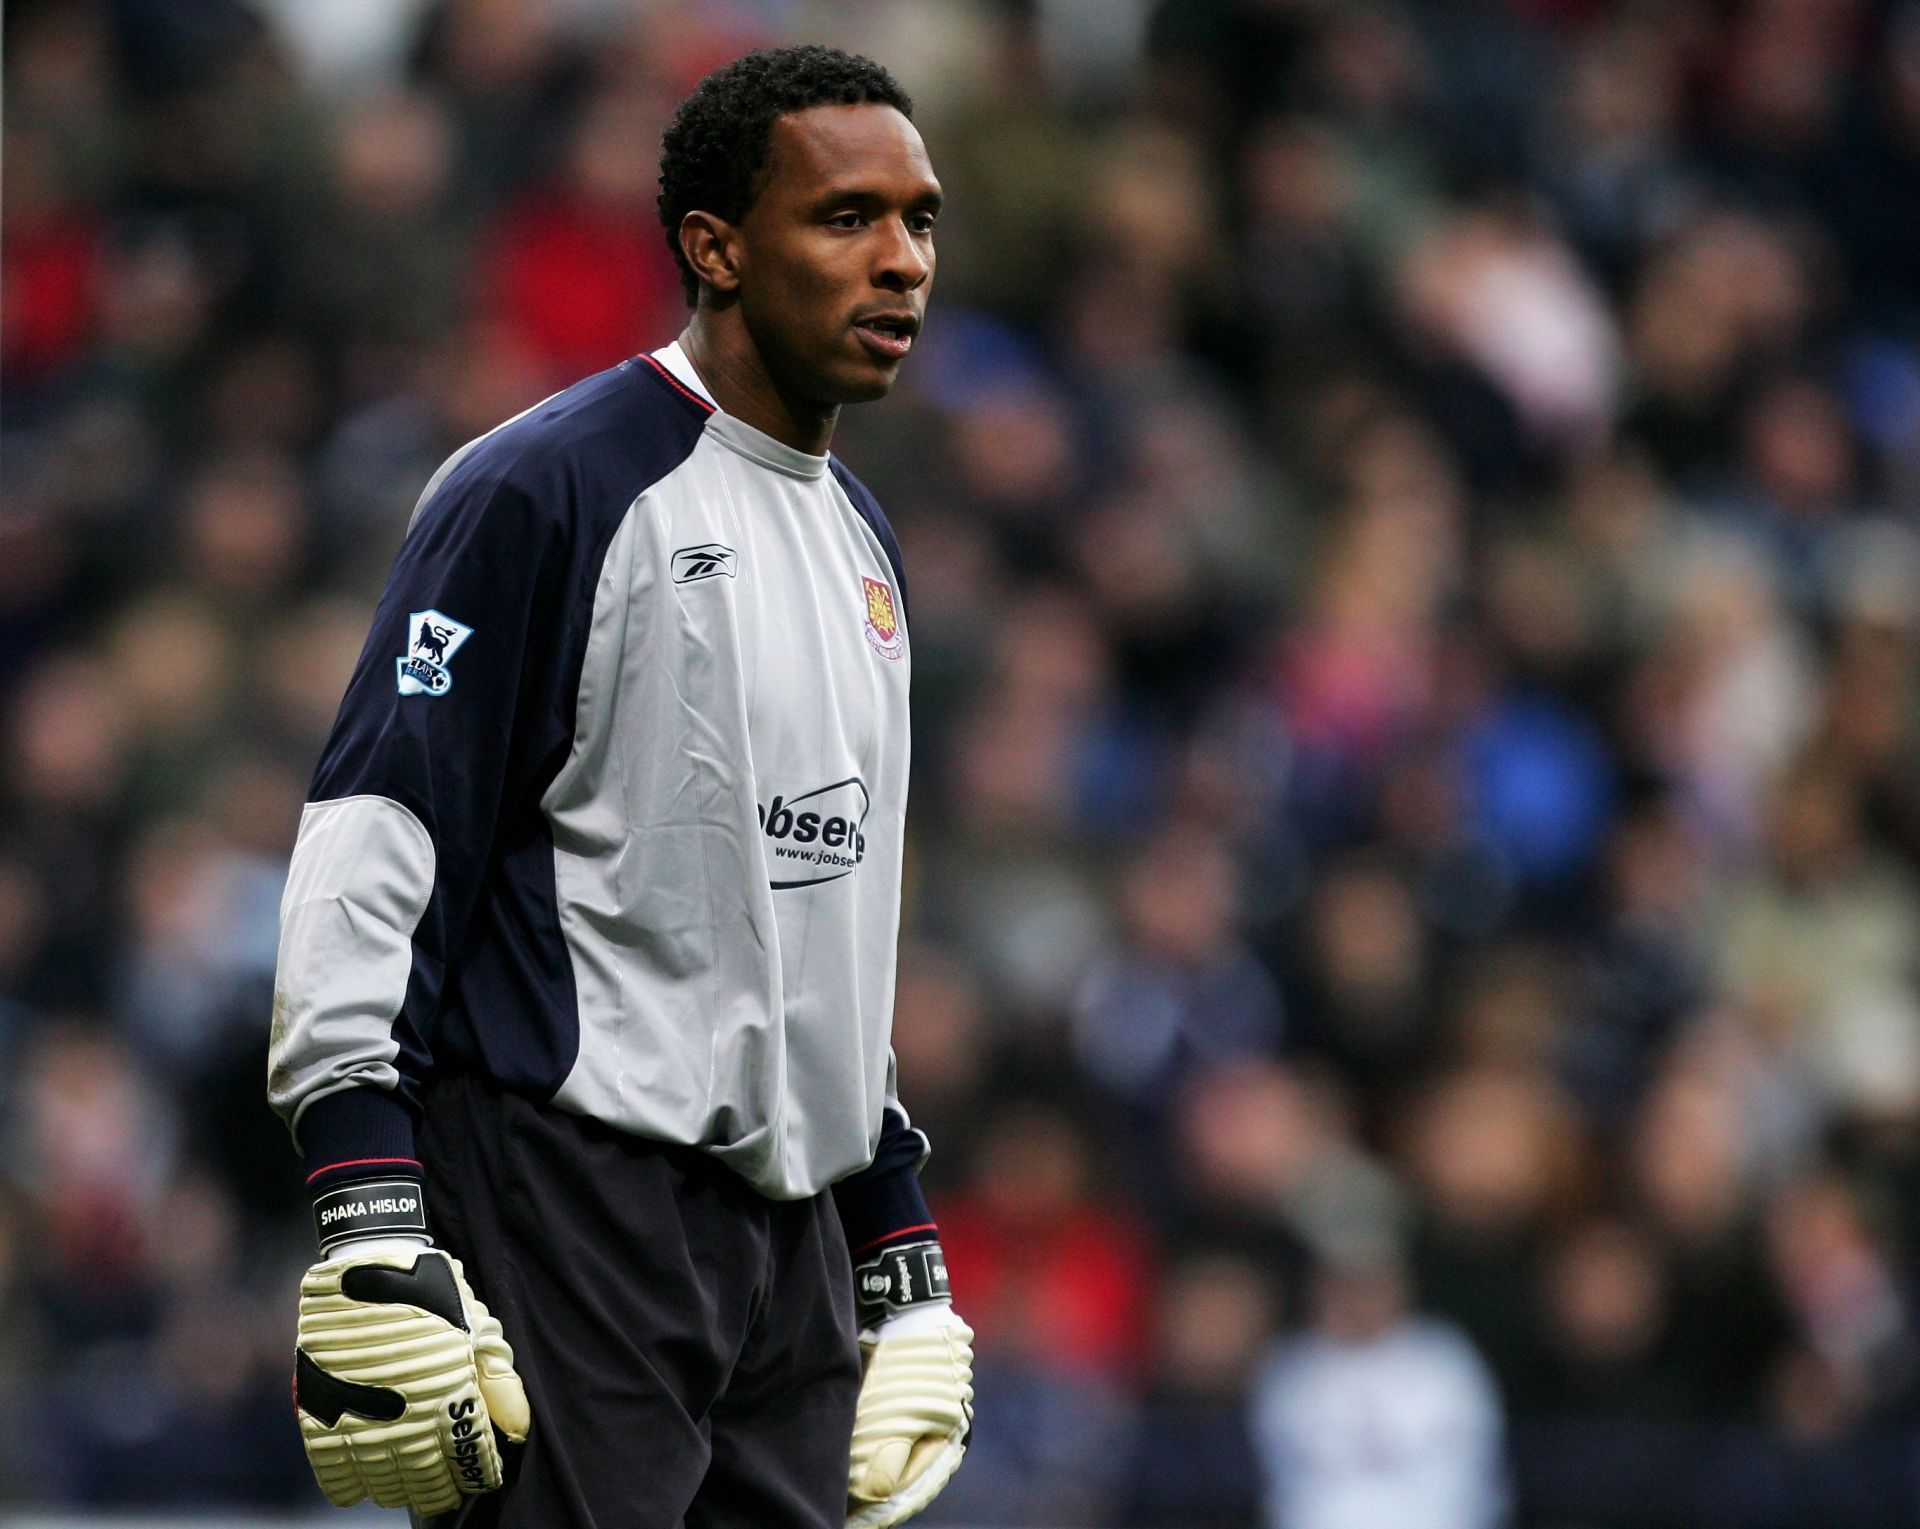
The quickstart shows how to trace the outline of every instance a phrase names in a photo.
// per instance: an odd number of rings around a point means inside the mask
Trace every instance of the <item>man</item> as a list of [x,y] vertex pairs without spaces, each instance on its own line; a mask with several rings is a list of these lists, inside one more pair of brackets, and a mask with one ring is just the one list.
[[1250,1423],[1266,1479],[1267,1519],[1273,1529],[1340,1529],[1357,1524],[1393,1525],[1398,1529],[1494,1529],[1507,1520],[1507,1493],[1502,1461],[1504,1426],[1498,1389],[1482,1358],[1452,1325],[1412,1314],[1401,1251],[1387,1229],[1352,1228],[1321,1238],[1312,1292],[1313,1320],[1310,1332],[1280,1343],[1253,1387]]
[[895,1098],[890,1032],[908,752],[906,588],[893,535],[873,498],[827,451],[840,405],[885,396],[917,335],[932,279],[940,192],[900,87],[873,62],[809,46],[752,54],[704,80],[663,140],[661,214],[695,311],[679,342],[574,385],[454,454],[423,493],[304,811],[283,908],[269,1087],[310,1169],[321,1258],[303,1282],[295,1388],[301,1429],[324,1490],[474,1525],[887,1525],[921,1509],[958,1466],[971,1416],[971,1333],[952,1312],[935,1231],[915,1178],[926,1147]]

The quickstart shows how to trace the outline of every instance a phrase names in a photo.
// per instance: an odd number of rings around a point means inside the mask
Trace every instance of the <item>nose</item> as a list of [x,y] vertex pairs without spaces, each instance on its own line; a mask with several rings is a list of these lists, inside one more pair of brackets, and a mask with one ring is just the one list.
[[886,235],[880,242],[874,279],[876,285],[890,291],[912,292],[927,280],[932,270],[932,254],[907,226],[903,218],[888,221]]

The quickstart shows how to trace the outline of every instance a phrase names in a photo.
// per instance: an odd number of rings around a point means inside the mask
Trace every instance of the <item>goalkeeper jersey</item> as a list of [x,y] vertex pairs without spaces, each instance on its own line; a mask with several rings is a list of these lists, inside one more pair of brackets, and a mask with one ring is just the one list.
[[771,1198],[799,1199],[869,1165],[917,1167],[925,1145],[897,1103],[890,1041],[908,768],[910,651],[899,547],[874,498],[837,460],[788,447],[715,407],[677,344],[582,381],[466,446],[442,467],[422,494],[311,788],[283,902],[268,1091],[315,1167],[409,1156],[424,1081],[434,1069],[473,1074],[637,1135],[708,1150]]

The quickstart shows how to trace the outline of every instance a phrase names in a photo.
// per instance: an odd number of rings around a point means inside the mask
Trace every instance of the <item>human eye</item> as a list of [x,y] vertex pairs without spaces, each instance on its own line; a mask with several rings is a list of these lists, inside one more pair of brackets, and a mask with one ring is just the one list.
[[912,232],[923,235],[933,233],[937,215],[930,211],[920,211],[909,215],[908,225]]
[[844,209],[828,215],[826,221],[828,226],[848,230],[858,229],[865,224],[865,218],[859,211],[852,209]]

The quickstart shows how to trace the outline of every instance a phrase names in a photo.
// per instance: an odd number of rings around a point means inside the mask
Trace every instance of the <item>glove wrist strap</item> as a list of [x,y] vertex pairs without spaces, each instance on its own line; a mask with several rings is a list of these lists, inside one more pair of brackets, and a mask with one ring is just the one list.
[[943,1252],[937,1240],[925,1239],[888,1246],[856,1266],[854,1276],[857,1321],[862,1329],[873,1329],[890,1316],[937,1301],[949,1301],[950,1289]]
[[345,1242],[392,1236],[429,1237],[422,1182],[417,1178],[392,1174],[330,1184],[313,1195],[313,1219],[318,1251],[323,1257]]

